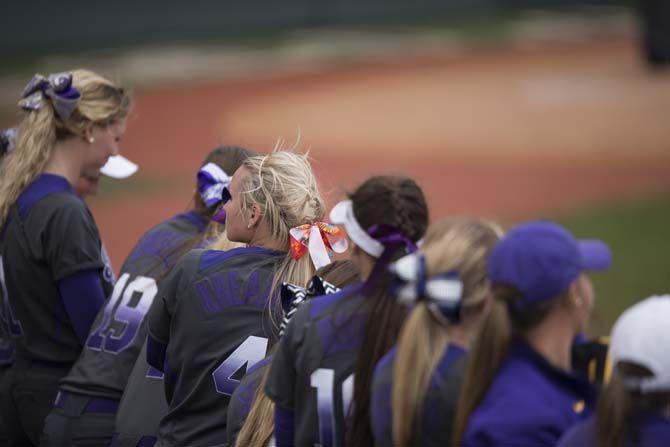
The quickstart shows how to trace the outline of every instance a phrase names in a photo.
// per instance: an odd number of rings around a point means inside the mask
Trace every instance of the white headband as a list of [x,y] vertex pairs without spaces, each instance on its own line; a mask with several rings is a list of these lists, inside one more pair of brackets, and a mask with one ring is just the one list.
[[380,257],[384,250],[383,244],[373,238],[364,230],[356,219],[353,210],[353,204],[351,200],[343,200],[336,205],[331,211],[330,216],[330,220],[333,224],[344,225],[346,231],[349,237],[357,246],[370,255],[376,258]]

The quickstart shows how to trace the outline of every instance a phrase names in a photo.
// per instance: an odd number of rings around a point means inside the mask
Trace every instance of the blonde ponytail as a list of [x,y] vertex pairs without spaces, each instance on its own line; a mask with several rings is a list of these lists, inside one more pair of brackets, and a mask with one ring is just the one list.
[[[290,247],[290,229],[305,224],[310,224],[324,218],[325,206],[319,192],[317,183],[309,162],[308,155],[279,150],[267,155],[247,158],[242,164],[250,173],[242,187],[242,210],[245,214],[255,204],[262,210],[263,216],[270,228],[271,236],[280,246],[285,247],[287,254],[276,270],[269,295],[274,298],[281,283],[306,284],[316,271],[308,255],[304,255],[298,261],[294,260],[288,252]],[[276,317],[281,314],[281,307],[277,299],[270,299],[268,303],[271,318],[276,328],[280,324]]]
[[126,116],[130,106],[130,99],[123,89],[117,87],[108,80],[95,73],[85,70],[76,70],[72,72],[73,86],[82,94],[77,107],[65,123],[55,112],[52,103],[45,98],[41,107],[37,110],[27,112],[18,127],[18,135],[16,148],[4,158],[0,166],[0,227],[6,220],[10,209],[26,186],[43,172],[51,156],[57,141],[77,135],[83,135],[87,128],[94,125],[106,126]]
[[429,386],[431,377],[448,343],[448,336],[442,325],[432,316],[431,312],[425,304],[418,304],[404,324],[399,338],[393,372],[392,406],[393,410],[393,419],[392,423],[393,445],[400,447],[409,445],[413,435],[416,421],[420,419],[424,400]]
[[[394,363],[392,396],[393,432],[394,446],[404,447],[411,443],[415,428],[422,417],[423,402],[433,374],[449,342],[449,323],[444,316],[433,313],[439,311],[422,302],[416,305],[404,324],[398,340],[398,349]],[[450,271],[457,271],[463,284],[462,319],[480,311],[490,292],[486,276],[487,258],[493,247],[502,235],[502,230],[496,223],[483,220],[461,219],[446,219],[428,227],[421,251],[425,257],[428,274],[433,275]]]
[[474,412],[485,396],[504,360],[511,344],[512,334],[512,327],[505,303],[499,299],[494,299],[490,310],[484,320],[480,331],[470,352],[465,374],[465,380],[461,389],[454,426],[453,445],[461,446],[470,416]]

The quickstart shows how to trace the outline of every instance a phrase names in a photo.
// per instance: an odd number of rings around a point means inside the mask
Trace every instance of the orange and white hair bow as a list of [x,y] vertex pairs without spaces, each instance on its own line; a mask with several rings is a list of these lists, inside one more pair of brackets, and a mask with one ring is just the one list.
[[336,226],[323,222],[313,222],[315,223],[302,225],[290,229],[290,252],[293,259],[298,260],[308,251],[314,265],[317,270],[331,262],[329,250],[338,253],[343,253],[347,248],[347,241],[343,231]]

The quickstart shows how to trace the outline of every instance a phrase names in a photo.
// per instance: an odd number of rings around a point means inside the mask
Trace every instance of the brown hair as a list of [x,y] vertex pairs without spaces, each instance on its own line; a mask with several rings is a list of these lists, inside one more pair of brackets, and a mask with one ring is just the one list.
[[[225,234],[225,225],[210,220],[216,209],[208,209],[202,200],[196,187],[194,196],[195,204],[193,210],[204,219],[209,221],[204,231],[187,239],[172,249],[168,256],[172,257],[176,255],[179,258],[186,253],[204,242],[211,241],[206,247],[207,249],[224,251],[230,249],[240,246],[241,245],[229,241]],[[243,162],[247,158],[256,154],[254,151],[245,148],[234,146],[220,146],[210,151],[200,165],[202,167],[209,163],[214,163],[223,169],[227,174],[231,175]],[[161,279],[169,273],[172,269],[168,269],[160,278]],[[160,264],[155,267],[160,269]]]
[[610,382],[605,386],[600,395],[597,407],[596,420],[598,447],[625,447],[629,441],[634,441],[638,435],[637,431],[639,418],[643,412],[659,414],[670,407],[670,391],[663,392],[643,393],[639,391],[632,391],[627,389],[624,384],[626,379],[652,377],[653,373],[645,367],[634,363],[619,361],[615,367],[615,371]]
[[[422,416],[423,401],[433,373],[449,342],[449,338],[444,317],[435,315],[434,311],[423,301],[416,305],[403,325],[397,344],[397,354],[394,362],[392,395],[393,435],[393,446],[408,446],[414,434],[414,430]],[[464,219],[447,219],[429,227],[421,249],[426,259],[427,274],[430,276],[451,271],[458,271],[463,286],[462,315],[470,315],[481,311],[489,292],[486,270],[488,256],[491,250],[502,234],[502,229],[495,223],[480,220]]]
[[91,126],[107,127],[114,124],[127,116],[130,106],[130,98],[123,88],[117,86],[107,79],[91,71],[79,69],[72,72],[72,84],[81,94],[78,105],[67,120],[63,120],[55,111],[50,100],[44,97],[42,106],[37,110],[25,112],[17,130],[18,135],[15,149],[4,157],[0,165],[0,226],[5,222],[10,208],[27,185],[43,172],[49,160],[57,142],[75,136],[83,136]]
[[[348,436],[349,444],[362,446],[374,444],[370,423],[370,388],[376,363],[394,344],[407,312],[388,291],[391,280],[389,273],[383,272],[375,286],[374,290],[364,303],[369,313],[362,344],[356,362],[354,387],[352,424]],[[377,176],[369,179],[359,186],[350,197],[353,203],[353,211],[356,219],[365,230],[376,224],[385,224],[394,227],[410,240],[417,241],[423,237],[428,224],[428,208],[422,190],[412,178],[397,176]],[[400,250],[395,257],[396,259],[403,254]]]
[[[248,415],[238,435],[235,445],[241,447],[261,447],[266,446],[272,435],[274,430],[274,404],[270,398],[263,392],[268,379],[270,368],[266,367],[264,374],[258,387],[255,393],[253,402]],[[350,261],[335,261],[318,270],[316,274],[340,289],[341,288],[354,282],[359,280],[359,274],[354,268]]]
[[509,350],[513,337],[522,335],[542,323],[556,306],[563,304],[567,301],[567,292],[557,297],[526,307],[516,306],[523,299],[521,294],[515,287],[503,285],[493,287],[492,292],[493,297],[491,308],[485,317],[480,330],[469,353],[464,382],[460,393],[457,413],[454,426],[453,445],[461,445],[470,416],[474,412],[485,396],[500,368]]
[[[243,163],[247,158],[259,155],[255,151],[239,146],[220,146],[210,151],[202,163],[201,168],[209,163],[214,163],[224,171],[228,176],[232,176],[235,172]],[[216,207],[211,209],[206,206],[199,193],[196,186],[194,197],[195,204],[194,208],[197,213],[206,218],[210,219],[216,211]]]

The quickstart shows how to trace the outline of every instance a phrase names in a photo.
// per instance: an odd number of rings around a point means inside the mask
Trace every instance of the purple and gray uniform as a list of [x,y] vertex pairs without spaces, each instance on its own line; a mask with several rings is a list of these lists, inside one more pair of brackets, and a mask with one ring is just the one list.
[[182,258],[161,284],[156,303],[149,313],[149,333],[147,349],[147,359],[151,365],[164,371],[165,394],[170,408],[161,421],[157,446],[206,445],[226,444],[227,409],[233,392],[248,369],[265,357],[269,346],[276,340],[273,329],[268,300],[274,275],[286,253],[254,247],[226,251],[194,250]]
[[[353,375],[357,358],[364,336],[369,315],[365,303],[366,298],[361,294],[361,284],[356,284],[333,294],[315,298],[300,306],[290,322],[274,356],[265,391],[279,409],[294,413],[294,445],[319,445],[327,447],[344,445],[346,429],[346,417],[349,413],[353,394]],[[281,427],[276,426],[277,440],[279,441]]]
[[113,292],[96,318],[85,346],[79,358],[69,373],[61,382],[61,389],[70,392],[119,400],[125,388],[132,368],[146,338],[146,329],[145,318],[157,293],[157,283],[176,262],[184,251],[184,247],[206,228],[207,221],[193,212],[176,216],[154,227],[143,236],[127,258],[121,269],[121,273]]
[[[65,178],[51,174],[42,174],[26,187],[10,210],[0,241],[0,280],[3,300],[0,313],[5,331],[10,336],[14,355],[13,364],[5,371],[0,389],[27,394],[20,400],[1,399],[7,429],[24,442],[36,443],[41,431],[43,421],[53,404],[58,380],[66,374],[81,352],[83,341],[100,306],[113,287],[113,276],[110,265],[106,264],[100,237],[92,215],[83,201],[78,198]],[[11,359],[4,344],[5,361]]]

